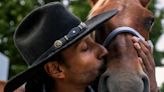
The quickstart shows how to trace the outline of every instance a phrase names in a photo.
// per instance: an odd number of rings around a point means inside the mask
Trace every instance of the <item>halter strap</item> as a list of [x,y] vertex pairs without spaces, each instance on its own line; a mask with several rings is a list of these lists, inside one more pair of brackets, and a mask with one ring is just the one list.
[[129,33],[140,38],[141,40],[145,40],[143,36],[136,31],[135,29],[128,27],[119,27],[117,28],[110,33],[105,40],[103,44],[105,46],[109,44],[110,42],[111,44],[112,39],[119,34],[124,33]]
[[[141,40],[145,40],[143,36],[134,29],[130,27],[119,27],[117,28],[110,33],[105,40],[103,44],[104,47],[105,45],[105,47],[109,44],[110,44],[113,38],[119,34],[124,33],[129,33],[140,38]],[[151,48],[152,52],[154,47],[151,40],[147,40],[148,43]]]

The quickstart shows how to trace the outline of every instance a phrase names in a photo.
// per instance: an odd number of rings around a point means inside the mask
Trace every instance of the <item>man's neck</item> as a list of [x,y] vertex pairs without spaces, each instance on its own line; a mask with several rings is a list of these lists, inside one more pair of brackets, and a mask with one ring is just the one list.
[[62,82],[60,81],[61,82],[56,82],[54,86],[55,86],[52,91],[53,92],[86,92],[87,84],[86,86],[82,85],[74,85],[76,84]]

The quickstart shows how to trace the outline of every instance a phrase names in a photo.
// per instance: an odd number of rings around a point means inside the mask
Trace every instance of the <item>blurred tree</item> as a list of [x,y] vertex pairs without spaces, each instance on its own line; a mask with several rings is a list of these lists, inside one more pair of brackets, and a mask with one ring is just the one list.
[[[154,45],[154,47],[159,37],[162,33],[162,28],[161,19],[164,18],[163,14],[164,15],[163,11],[162,10],[159,16],[154,16],[156,17],[153,28],[152,27],[152,32],[150,34],[150,38],[152,41]],[[154,57],[156,65],[157,66],[161,66],[162,64],[161,63],[161,59],[164,57],[164,53],[156,51],[155,46],[154,48]],[[149,9],[155,14],[156,11],[155,4],[157,0],[152,0],[152,4],[151,2]]]
[[13,40],[13,33],[16,28],[16,27],[18,24],[28,12],[39,5],[39,3],[33,0],[26,0],[28,1],[22,0],[1,0],[0,3],[0,52],[1,52],[7,55],[10,59],[10,76],[14,75],[19,72],[23,70],[22,69],[26,68],[26,67],[22,59],[18,53],[14,45]]
[[89,5],[87,0],[75,0],[77,1],[72,1],[70,5],[70,10],[72,10],[75,15],[76,15],[83,21],[87,19],[87,16],[91,8]]
[[160,91],[160,92],[164,92],[164,83],[163,83],[161,88]]
[[[14,45],[12,37],[13,37],[13,33],[20,22],[23,18],[28,13],[33,9],[46,3],[54,1],[61,1],[59,0],[1,0],[0,3],[0,51],[9,57],[11,62],[10,65],[10,77],[22,71],[27,68],[27,67],[24,62],[20,55],[16,49]],[[88,4],[87,0],[72,0],[72,1],[70,4],[70,10],[76,15],[80,17],[82,21],[86,20],[87,18],[88,13],[90,9],[90,7]],[[151,39],[153,42],[155,44],[161,32],[160,30],[162,29],[160,20],[163,18],[162,12],[161,15],[156,19],[153,29],[152,27]],[[164,58],[164,53],[160,53],[156,51],[155,52],[155,60],[157,65],[162,65],[160,64],[160,60],[163,56]],[[153,0],[149,8],[154,12],[155,12],[155,6],[154,8],[155,0]]]

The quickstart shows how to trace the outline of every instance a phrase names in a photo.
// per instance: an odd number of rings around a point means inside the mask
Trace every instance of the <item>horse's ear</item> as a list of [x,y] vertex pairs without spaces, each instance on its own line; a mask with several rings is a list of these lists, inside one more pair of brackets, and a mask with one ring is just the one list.
[[92,6],[94,6],[98,0],[88,0],[89,4]]
[[152,0],[140,0],[141,4],[145,7],[147,7],[151,1]]

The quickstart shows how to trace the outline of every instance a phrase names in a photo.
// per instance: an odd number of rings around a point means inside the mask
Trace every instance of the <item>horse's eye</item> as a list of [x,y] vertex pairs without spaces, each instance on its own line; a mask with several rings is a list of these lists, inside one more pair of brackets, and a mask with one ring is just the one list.
[[144,25],[147,29],[151,28],[152,24],[153,25],[155,19],[152,15],[151,17],[148,17],[144,19]]
[[154,21],[154,17],[149,17],[148,20],[150,25],[153,25]]

